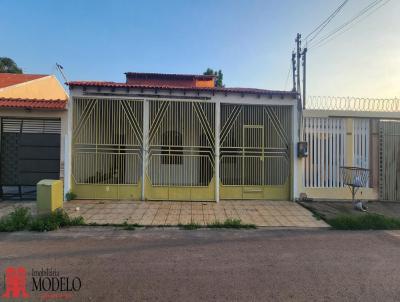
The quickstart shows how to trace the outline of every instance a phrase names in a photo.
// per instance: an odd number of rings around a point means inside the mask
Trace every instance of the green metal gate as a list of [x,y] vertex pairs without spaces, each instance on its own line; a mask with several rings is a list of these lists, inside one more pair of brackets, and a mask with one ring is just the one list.
[[223,104],[221,108],[220,157],[220,172],[221,180],[220,199],[290,199],[290,152],[291,130],[291,107],[285,106],[243,105]]
[[215,154],[215,104],[211,103],[187,100],[183,101],[150,100],[149,105],[150,124],[149,135],[149,149],[148,164],[146,170],[145,198],[151,200],[215,200],[214,160]]
[[140,199],[141,195],[142,150],[143,140],[143,101],[128,99],[106,99],[74,98],[73,107],[72,167],[72,191],[77,194],[78,198],[89,199]]

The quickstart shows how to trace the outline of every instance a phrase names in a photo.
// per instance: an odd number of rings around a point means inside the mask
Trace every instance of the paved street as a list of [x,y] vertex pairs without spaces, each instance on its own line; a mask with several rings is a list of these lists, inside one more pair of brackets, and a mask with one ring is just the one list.
[[[267,229],[249,230],[203,230],[187,231],[170,228],[166,229],[138,229],[134,231],[117,230],[112,228],[81,227],[46,233],[0,233],[0,270],[2,274],[7,266],[24,266],[28,272],[28,289],[33,301],[39,300],[39,294],[31,292],[31,270],[51,268],[66,276],[78,276],[82,282],[82,289],[69,297],[71,301],[400,301],[400,233],[379,231],[357,232],[342,232],[330,230],[271,230]],[[0,279],[0,287],[3,291],[3,280]]]

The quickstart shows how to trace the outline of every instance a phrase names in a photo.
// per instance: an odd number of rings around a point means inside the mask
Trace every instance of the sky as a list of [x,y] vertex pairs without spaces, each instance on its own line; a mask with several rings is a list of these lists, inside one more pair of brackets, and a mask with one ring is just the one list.
[[[133,0],[84,0],[0,0],[0,56],[11,57],[27,73],[56,73],[55,62],[62,65],[68,80],[101,80],[123,82],[126,71],[200,74],[208,68],[221,69],[224,74],[224,84],[228,87],[251,87],[281,90],[291,90],[292,82],[288,74],[295,36],[298,31],[304,37],[333,12],[344,0],[149,0],[145,1]],[[309,49],[307,60],[307,95],[348,96],[382,98],[400,97],[400,0],[391,0],[385,5],[325,45]],[[347,21],[374,0],[349,0],[343,9],[317,37],[316,41]]]

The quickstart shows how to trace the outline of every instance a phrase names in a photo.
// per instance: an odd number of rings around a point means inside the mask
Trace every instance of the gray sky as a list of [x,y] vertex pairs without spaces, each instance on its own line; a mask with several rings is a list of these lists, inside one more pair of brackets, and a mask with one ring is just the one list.
[[[310,49],[308,66],[309,94],[316,95],[330,95],[391,98],[400,96],[400,0],[392,0],[391,1],[344,33],[320,48]],[[347,6],[343,8],[343,13],[332,21],[331,29],[348,20],[350,15],[354,15],[360,6],[364,6],[372,1],[362,0],[350,0]],[[324,32],[329,33],[329,29]]]

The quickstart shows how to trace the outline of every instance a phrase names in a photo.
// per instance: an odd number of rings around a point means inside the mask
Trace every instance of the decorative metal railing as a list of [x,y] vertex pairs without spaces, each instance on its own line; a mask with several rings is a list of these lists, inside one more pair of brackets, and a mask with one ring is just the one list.
[[386,99],[367,98],[326,96],[308,96],[306,104],[306,110],[337,110],[356,111],[379,112],[400,112],[400,98]]

